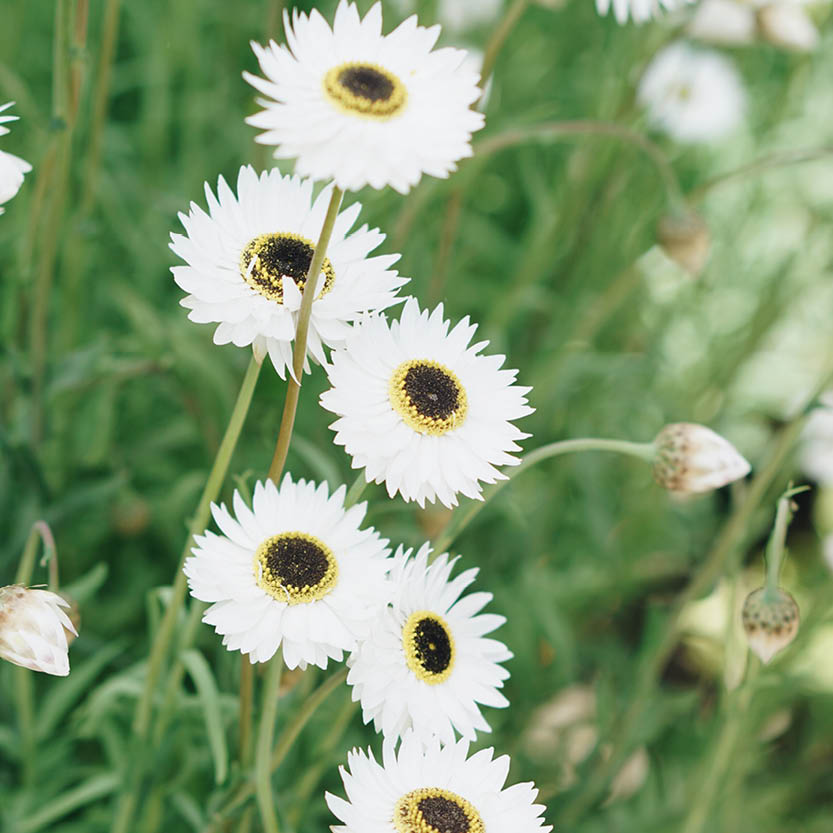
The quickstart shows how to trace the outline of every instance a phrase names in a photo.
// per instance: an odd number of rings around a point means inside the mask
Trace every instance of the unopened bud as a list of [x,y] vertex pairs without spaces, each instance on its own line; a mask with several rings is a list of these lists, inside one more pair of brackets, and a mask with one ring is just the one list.
[[784,2],[763,7],[758,14],[758,23],[761,33],[766,40],[776,46],[796,51],[811,51],[817,47],[820,39],[819,33],[814,24],[804,9],[798,3]]
[[63,609],[69,607],[69,603],[59,595],[43,589],[28,589],[18,584],[0,588],[0,657],[25,668],[59,676],[69,675],[68,645],[66,632],[77,635],[75,627]]
[[753,6],[731,0],[705,0],[697,6],[687,30],[688,35],[697,39],[724,46],[748,44],[754,42],[756,31],[755,12]]
[[682,215],[666,215],[660,219],[657,229],[657,239],[665,254],[692,275],[697,276],[703,269],[710,253],[710,232],[704,221],[696,214],[689,212]]
[[705,426],[689,423],[672,423],[662,429],[655,440],[654,476],[658,483],[670,491],[682,493],[700,493],[710,491],[742,478],[750,471],[750,465],[740,453],[724,438]]
[[799,608],[792,596],[779,588],[770,599],[764,587],[751,592],[745,601],[742,612],[742,622],[750,649],[766,664],[780,651],[792,642],[796,635],[799,627]]

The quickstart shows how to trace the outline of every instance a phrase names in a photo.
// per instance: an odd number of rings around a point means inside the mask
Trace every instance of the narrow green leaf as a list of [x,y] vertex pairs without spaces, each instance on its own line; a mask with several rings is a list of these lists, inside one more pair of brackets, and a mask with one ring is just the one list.
[[221,784],[226,779],[228,763],[228,752],[221,711],[219,693],[211,669],[202,654],[194,650],[183,652],[182,661],[194,681],[203,709],[209,741],[214,759],[216,784]]

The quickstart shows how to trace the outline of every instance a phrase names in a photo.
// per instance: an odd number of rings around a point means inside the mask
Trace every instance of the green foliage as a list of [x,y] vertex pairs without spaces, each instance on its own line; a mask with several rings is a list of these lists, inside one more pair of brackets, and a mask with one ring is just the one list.
[[[185,535],[248,361],[247,351],[212,345],[211,328],[188,323],[168,269],[175,261],[166,243],[191,199],[202,204],[202,183],[270,160],[243,119],[256,108],[240,71],[256,69],[248,40],[267,38],[278,2],[123,2],[106,117],[98,131],[93,121],[106,3],[91,0],[88,44],[65,59],[82,77],[80,111],[70,136],[64,106],[52,100],[53,5],[15,0],[3,6],[0,30],[0,103],[15,98],[20,117],[1,146],[30,160],[35,169],[0,221],[0,584],[10,583],[31,524],[42,517],[54,530],[65,589],[80,605],[81,636],[71,647],[72,674],[65,680],[35,678],[37,758],[24,762],[11,666],[0,667],[0,831],[94,833],[109,830],[115,795],[129,766],[129,737],[149,647]],[[794,166],[774,166],[707,187],[712,179],[768,155],[830,145],[832,27],[824,24],[822,44],[814,54],[800,57],[758,44],[733,53],[750,90],[750,110],[743,130],[711,148],[686,148],[653,136],[712,232],[712,255],[699,279],[688,277],[656,247],[654,230],[667,205],[662,181],[649,157],[634,144],[598,134],[527,141],[465,163],[448,181],[425,181],[410,195],[364,191],[362,221],[388,232],[384,251],[402,251],[399,268],[423,303],[442,301],[454,321],[467,314],[533,391],[527,450],[558,439],[590,435],[649,441],[667,421],[701,421],[730,438],[760,472],[793,408],[829,369],[833,222],[830,157]],[[456,543],[465,563],[481,566],[476,587],[494,593],[491,609],[509,618],[499,634],[513,652],[507,710],[488,712],[496,748],[513,756],[512,780],[536,780],[556,828],[581,833],[679,830],[698,800],[731,715],[722,678],[730,663],[725,637],[682,635],[654,678],[643,685],[644,669],[672,626],[673,607],[750,491],[743,485],[682,503],[661,492],[642,461],[594,453],[556,458],[524,473],[484,509]],[[802,632],[786,654],[760,673],[743,721],[744,735],[706,813],[709,829],[739,833],[828,833],[833,803],[829,764],[833,748],[833,682],[810,662],[832,644],[830,578],[820,559],[812,496],[799,496],[787,585],[802,607]],[[482,140],[558,119],[605,119],[645,132],[633,95],[641,70],[655,50],[678,34],[673,22],[621,27],[597,16],[590,0],[573,0],[563,8],[528,7],[498,58]],[[174,720],[144,753],[153,764],[133,830],[202,830],[246,782],[236,760],[239,656],[226,652],[210,628],[200,627],[172,704]],[[282,830],[322,829],[332,822],[322,791],[340,789],[337,768],[352,745],[381,746],[340,687],[322,703],[274,779]],[[305,383],[287,468],[295,475],[349,484],[354,475],[316,402],[327,381],[319,368]],[[265,475],[276,436],[285,385],[265,367],[222,495]],[[719,565],[727,587],[757,568],[777,496],[797,470],[789,453]],[[447,520],[443,511],[418,509],[369,486],[369,520],[395,543],[418,545]],[[587,754],[576,761],[575,727],[552,729],[539,749],[529,739],[549,719],[541,707],[577,683],[596,695]],[[646,747],[647,775],[636,794],[609,803],[604,761]],[[278,734],[324,676],[285,676]],[[37,361],[37,287],[47,280],[43,367]],[[461,207],[451,249],[442,246],[454,199]],[[632,731],[623,745],[620,723],[637,702]],[[490,34],[487,28],[470,33],[465,43],[482,48]],[[235,825],[251,800],[230,812]],[[709,632],[711,613],[695,625]]]

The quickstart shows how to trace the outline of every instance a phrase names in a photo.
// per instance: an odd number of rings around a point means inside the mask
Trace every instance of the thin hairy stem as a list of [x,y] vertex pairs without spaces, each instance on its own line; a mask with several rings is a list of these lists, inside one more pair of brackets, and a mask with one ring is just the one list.
[[272,793],[271,769],[271,759],[275,725],[277,718],[280,680],[283,665],[281,652],[278,652],[269,663],[265,680],[261,708],[261,720],[259,725],[255,760],[255,785],[257,802],[264,833],[278,833],[279,829]]

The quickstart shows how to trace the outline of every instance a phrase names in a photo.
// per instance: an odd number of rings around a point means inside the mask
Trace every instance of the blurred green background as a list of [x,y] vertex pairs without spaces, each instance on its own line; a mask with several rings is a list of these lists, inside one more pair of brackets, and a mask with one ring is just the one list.
[[[643,462],[598,454],[559,458],[525,472],[495,499],[456,543],[465,564],[482,568],[476,587],[495,593],[490,609],[509,617],[499,635],[513,651],[508,710],[487,712],[494,734],[479,741],[513,755],[512,780],[536,780],[557,830],[591,833],[692,831],[692,814],[712,831],[829,833],[833,826],[833,590],[819,541],[832,527],[824,489],[801,495],[784,583],[800,602],[804,622],[797,642],[762,672],[738,722],[725,681],[736,681],[743,651],[725,613],[752,586],[779,492],[800,474],[784,427],[827,370],[833,353],[833,164],[830,156],[797,165],[773,165],[715,184],[721,175],[771,155],[833,146],[833,24],[821,8],[822,45],[811,55],[794,55],[762,44],[729,51],[749,88],[750,106],[743,128],[711,147],[683,147],[653,135],[711,232],[711,255],[699,278],[688,275],[656,245],[655,227],[667,208],[661,179],[649,158],[633,143],[595,134],[520,143],[470,163],[448,181],[424,181],[410,196],[363,191],[361,219],[388,232],[382,250],[402,252],[399,267],[424,305],[443,300],[452,320],[469,314],[533,393],[527,450],[559,438],[597,436],[649,441],[666,421],[701,421],[728,437],[766,478],[756,494],[748,483],[694,500],[674,500],[654,484]],[[13,99],[20,119],[0,144],[35,167],[0,221],[0,584],[11,583],[30,525],[43,517],[56,536],[63,585],[80,606],[81,636],[72,646],[69,679],[36,678],[37,758],[23,762],[10,666],[0,667],[0,831],[90,833],[108,830],[148,646],[194,509],[249,357],[247,350],[212,345],[212,328],[189,323],[170,273],[169,232],[181,230],[176,216],[220,173],[233,180],[240,164],[270,164],[244,120],[257,106],[240,72],[257,70],[248,41],[282,36],[278,2],[90,2],[86,46],[74,33],[76,4],[2,0],[0,11],[0,103]],[[636,82],[652,53],[677,37],[686,15],[637,28],[598,17],[590,0],[573,0],[561,8],[529,4],[498,55],[481,140],[557,120],[601,118],[649,135],[634,101]],[[203,830],[231,782],[218,786],[206,734],[205,699],[186,677],[134,830]],[[275,782],[284,830],[323,829],[332,822],[323,790],[341,791],[337,768],[352,745],[382,745],[360,721],[342,686],[305,730]],[[318,368],[305,383],[288,466],[293,475],[351,483],[349,459],[331,443],[330,416],[316,405],[326,378]],[[266,475],[279,420],[284,385],[266,365],[223,494]],[[394,542],[418,545],[447,520],[443,511],[418,509],[371,487],[369,520]],[[202,627],[198,644],[213,671],[230,747],[234,747],[239,656],[225,653],[212,629]],[[484,49],[498,19],[443,34],[442,43]],[[675,620],[675,604],[705,562],[716,565],[693,596],[720,593]],[[282,721],[324,676],[314,670],[300,679],[288,677]],[[112,11],[119,12],[112,62],[100,59]],[[385,6],[386,30],[404,16],[401,2]],[[627,758],[631,780],[620,777],[612,801],[609,781]],[[672,644],[653,674],[646,671],[664,638]],[[420,22],[436,20],[436,3],[420,2]],[[619,730],[627,714],[634,715],[626,741]]]

